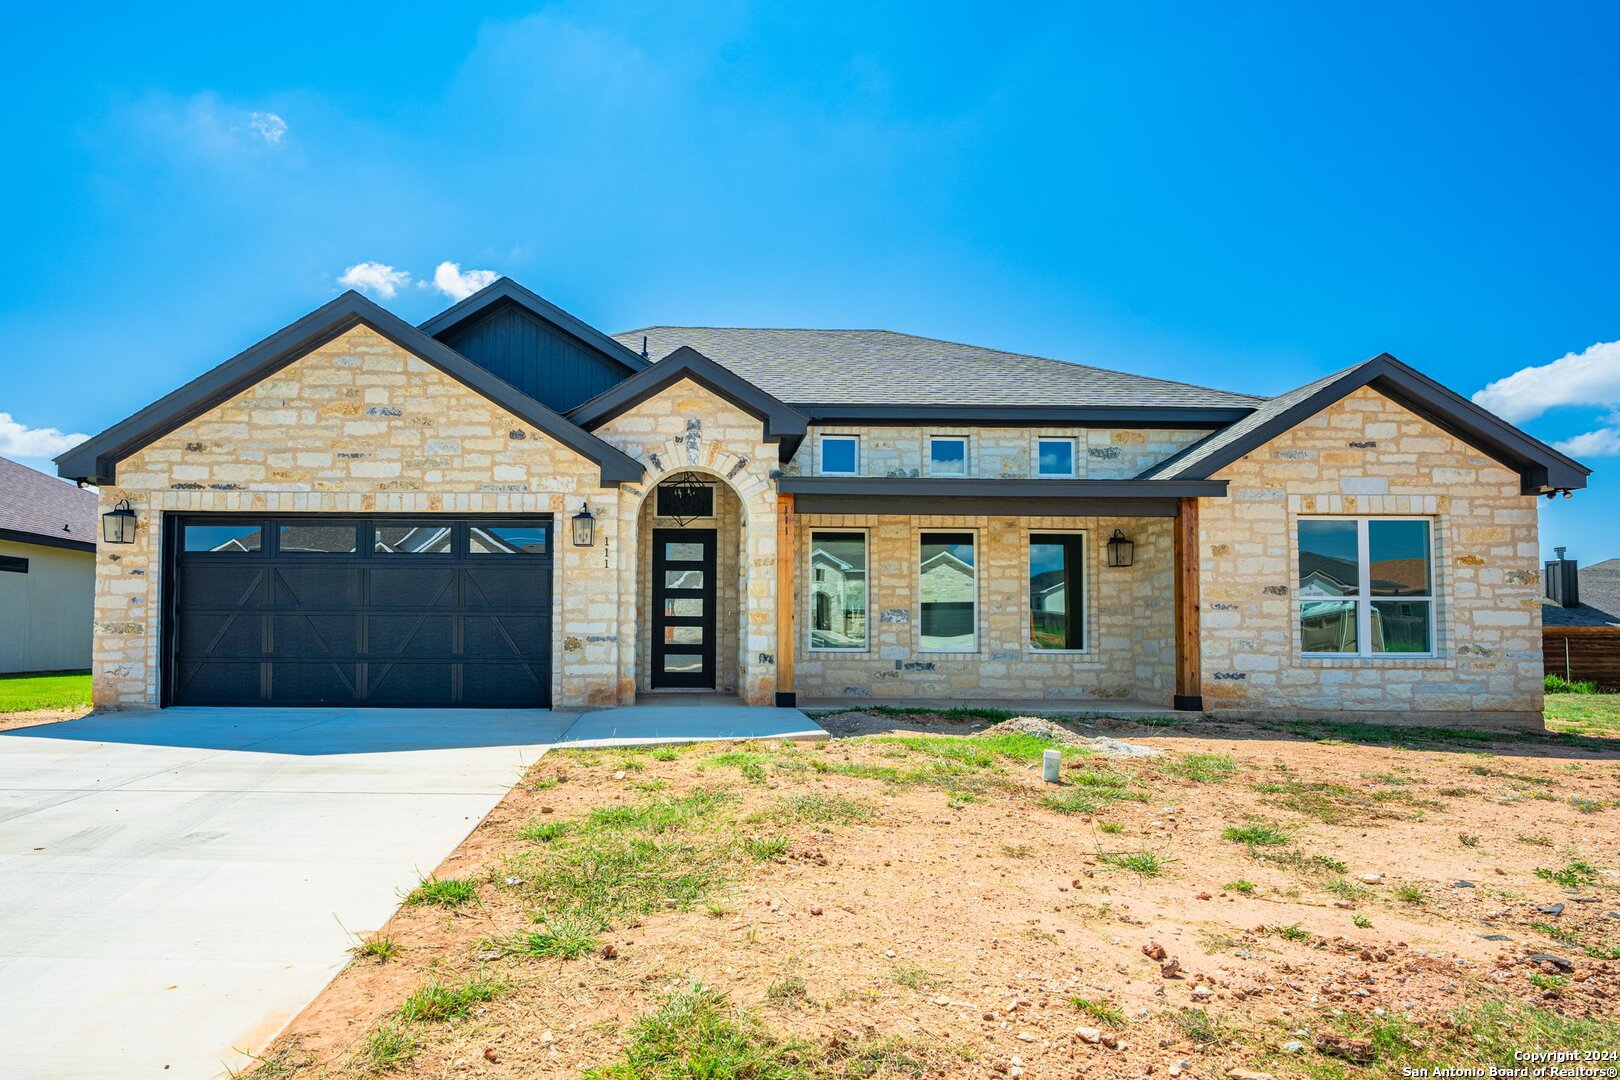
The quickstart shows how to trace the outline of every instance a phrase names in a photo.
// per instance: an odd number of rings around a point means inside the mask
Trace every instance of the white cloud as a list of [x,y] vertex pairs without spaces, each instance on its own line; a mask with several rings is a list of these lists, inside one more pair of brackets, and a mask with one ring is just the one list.
[[459,263],[448,261],[439,263],[435,271],[433,281],[434,286],[447,296],[456,301],[462,300],[497,280],[499,276],[495,271],[480,269],[462,271]]
[[288,129],[286,121],[276,113],[267,111],[252,111],[246,125],[269,143],[276,145],[280,144]]
[[41,458],[55,457],[86,440],[88,435],[81,433],[65,433],[56,428],[31,428],[13,419],[9,413],[0,412],[0,456],[12,457]]
[[[1475,403],[1515,423],[1523,423],[1561,405],[1591,408],[1620,406],[1620,341],[1597,343],[1579,353],[1570,353],[1548,364],[1528,367],[1487,385],[1472,397]],[[1573,456],[1620,456],[1620,409],[1602,417],[1599,428],[1553,443],[1557,449]]]
[[1473,396],[1475,403],[1514,423],[1530,420],[1557,406],[1574,405],[1590,407],[1620,405],[1620,341],[1594,344],[1580,353],[1570,353],[1548,364],[1525,368],[1490,384]]
[[379,262],[367,261],[349,266],[338,279],[338,283],[347,287],[373,293],[380,298],[387,299],[394,297],[399,289],[409,284],[411,279],[410,273]]

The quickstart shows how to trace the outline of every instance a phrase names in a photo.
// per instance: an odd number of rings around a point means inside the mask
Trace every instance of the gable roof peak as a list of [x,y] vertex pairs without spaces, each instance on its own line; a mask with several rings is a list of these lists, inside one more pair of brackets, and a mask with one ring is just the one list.
[[417,329],[435,338],[445,338],[458,328],[500,304],[513,303],[543,321],[549,323],[594,351],[623,366],[629,374],[646,368],[649,364],[637,351],[556,305],[509,277],[503,276],[420,324]]

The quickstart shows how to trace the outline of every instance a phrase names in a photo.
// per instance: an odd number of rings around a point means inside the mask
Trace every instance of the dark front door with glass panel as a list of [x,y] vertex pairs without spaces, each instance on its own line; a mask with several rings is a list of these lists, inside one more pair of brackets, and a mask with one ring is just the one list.
[[653,689],[672,688],[714,689],[715,685],[715,602],[716,530],[680,529],[658,529],[654,530],[653,587],[653,642],[650,684]]
[[165,701],[173,705],[544,707],[550,702],[552,559],[551,518],[260,517],[212,515],[166,521],[168,631],[165,636]]

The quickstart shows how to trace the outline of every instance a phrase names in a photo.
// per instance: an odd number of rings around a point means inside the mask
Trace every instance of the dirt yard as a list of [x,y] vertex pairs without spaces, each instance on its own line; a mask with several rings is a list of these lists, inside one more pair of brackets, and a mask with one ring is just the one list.
[[[1038,724],[868,714],[829,722],[835,730],[897,729],[818,744],[754,744],[549,754],[384,928],[367,928],[353,962],[265,1055],[255,1076],[742,1077],[1400,1076],[1402,1067],[1511,1064],[1515,1050],[1620,1050],[1620,740],[1579,735],[1503,739],[1356,726],[1289,731],[1215,725],[1074,727],[1061,745],[1040,737]],[[1110,757],[1083,740],[1102,733],[1159,754]],[[1056,744],[1063,752],[1062,784],[1043,783],[1038,760]]]

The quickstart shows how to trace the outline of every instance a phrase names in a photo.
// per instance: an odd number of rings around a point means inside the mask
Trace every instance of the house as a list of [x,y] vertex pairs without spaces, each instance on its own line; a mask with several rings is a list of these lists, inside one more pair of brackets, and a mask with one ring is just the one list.
[[0,674],[79,671],[91,668],[97,514],[96,495],[5,458],[0,458]]
[[98,484],[104,513],[128,502],[133,542],[102,545],[98,566],[95,699],[101,706],[218,705],[600,706],[666,691],[709,690],[759,704],[832,700],[1044,700],[1076,706],[1121,699],[1230,716],[1358,716],[1539,725],[1542,674],[1536,497],[1582,488],[1589,470],[1385,354],[1271,399],[884,331],[652,327],[609,336],[505,278],[416,327],[348,292],[59,458],[61,475]]
[[1583,567],[1565,556],[1565,548],[1555,548],[1556,558],[1545,564],[1542,631],[1545,670],[1573,682],[1591,681],[1602,691],[1620,692],[1620,559],[1609,559]]

